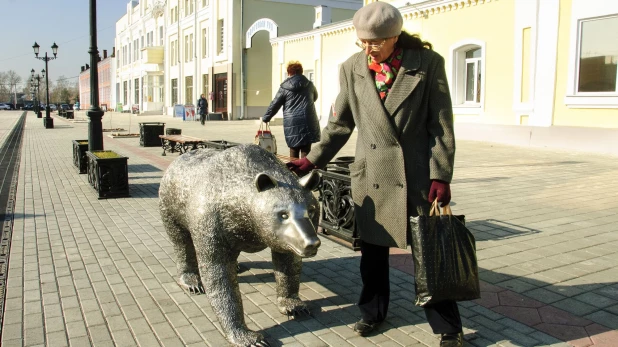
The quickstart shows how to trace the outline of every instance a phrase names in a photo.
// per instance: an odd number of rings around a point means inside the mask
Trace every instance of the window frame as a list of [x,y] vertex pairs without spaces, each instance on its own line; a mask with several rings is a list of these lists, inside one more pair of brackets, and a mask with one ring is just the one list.
[[567,88],[564,100],[565,105],[570,108],[618,108],[618,85],[617,92],[578,92],[580,62],[581,46],[581,28],[584,22],[591,20],[595,20],[614,17],[618,16],[618,2],[611,0],[596,0],[595,6],[590,6],[589,2],[582,0],[572,0],[571,17],[571,24],[569,52],[569,57],[567,81]]
[[[474,39],[465,39],[454,44],[449,48],[451,61],[448,72],[450,89],[453,108],[453,114],[468,115],[479,115],[484,112],[486,91],[486,46],[485,41]],[[480,102],[474,102],[466,101],[466,83],[467,61],[476,60],[475,67],[480,63],[480,69],[477,70],[475,77],[480,72],[481,76],[480,85]],[[481,54],[480,58],[466,58],[466,52],[475,49],[481,49]],[[477,78],[475,78],[475,90],[477,90]]]

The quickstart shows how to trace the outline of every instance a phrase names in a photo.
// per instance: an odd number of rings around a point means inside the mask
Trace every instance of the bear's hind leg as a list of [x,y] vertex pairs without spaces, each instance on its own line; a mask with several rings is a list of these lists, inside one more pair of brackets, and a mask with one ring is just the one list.
[[176,257],[177,271],[177,283],[185,290],[192,294],[199,294],[204,293],[204,290],[199,273],[197,259],[194,245],[189,231],[179,225],[169,218],[162,217],[163,223],[169,237],[174,247],[174,252]]
[[302,268],[302,258],[292,253],[281,253],[272,251],[272,257],[276,282],[277,300],[278,309],[283,314],[290,316],[298,316],[304,314],[310,314],[308,307],[299,297],[300,276]]

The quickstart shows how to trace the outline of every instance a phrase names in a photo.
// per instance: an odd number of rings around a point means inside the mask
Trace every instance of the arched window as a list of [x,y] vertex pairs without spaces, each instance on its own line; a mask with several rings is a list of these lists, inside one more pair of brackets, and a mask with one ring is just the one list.
[[455,113],[466,114],[477,114],[482,111],[484,103],[484,96],[485,46],[484,42],[473,40],[468,40],[457,43],[451,47],[451,90],[453,105]]

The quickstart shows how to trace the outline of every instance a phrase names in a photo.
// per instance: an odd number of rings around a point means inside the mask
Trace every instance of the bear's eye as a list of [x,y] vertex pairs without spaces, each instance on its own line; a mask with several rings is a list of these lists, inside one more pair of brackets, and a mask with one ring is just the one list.
[[288,213],[285,212],[281,212],[280,214],[280,218],[284,220],[288,219],[289,217]]

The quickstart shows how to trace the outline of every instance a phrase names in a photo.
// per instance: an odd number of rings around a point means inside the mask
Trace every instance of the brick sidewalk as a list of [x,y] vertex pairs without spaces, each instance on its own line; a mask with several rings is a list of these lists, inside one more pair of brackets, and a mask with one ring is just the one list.
[[[25,129],[16,205],[2,346],[160,346],[221,346],[226,344],[206,296],[189,296],[176,285],[172,249],[158,215],[158,184],[165,168],[178,154],[161,157],[161,148],[139,148],[138,139],[104,139],[105,147],[129,156],[131,198],[98,200],[84,175],[78,175],[72,163],[71,139],[87,139],[87,123],[55,119],[55,129],[43,129],[42,121],[29,112]],[[615,158],[611,157],[459,141],[458,146],[452,204],[455,213],[467,215],[467,224],[476,236],[483,291],[482,300],[460,304],[468,346],[618,346],[618,269],[618,203],[615,199],[618,186],[614,177],[618,169]],[[391,306],[388,319],[376,335],[363,339],[351,330],[359,315],[355,303],[360,292],[359,254],[323,238],[323,243],[317,256],[305,261],[300,295],[310,304],[313,316],[291,321],[277,312],[269,251],[241,255],[239,280],[248,326],[264,332],[273,346],[378,346],[438,345],[438,337],[432,334],[421,310],[413,305],[413,272],[410,253],[393,249],[391,260]],[[104,115],[103,128],[122,127],[135,134],[141,121],[164,121],[168,127],[183,128],[183,134],[212,140],[221,139],[237,142],[251,142],[258,125],[252,121],[207,122],[206,126],[162,116],[135,116],[115,113]],[[281,153],[287,153],[281,127],[273,127]],[[353,155],[354,136],[339,155]]]

